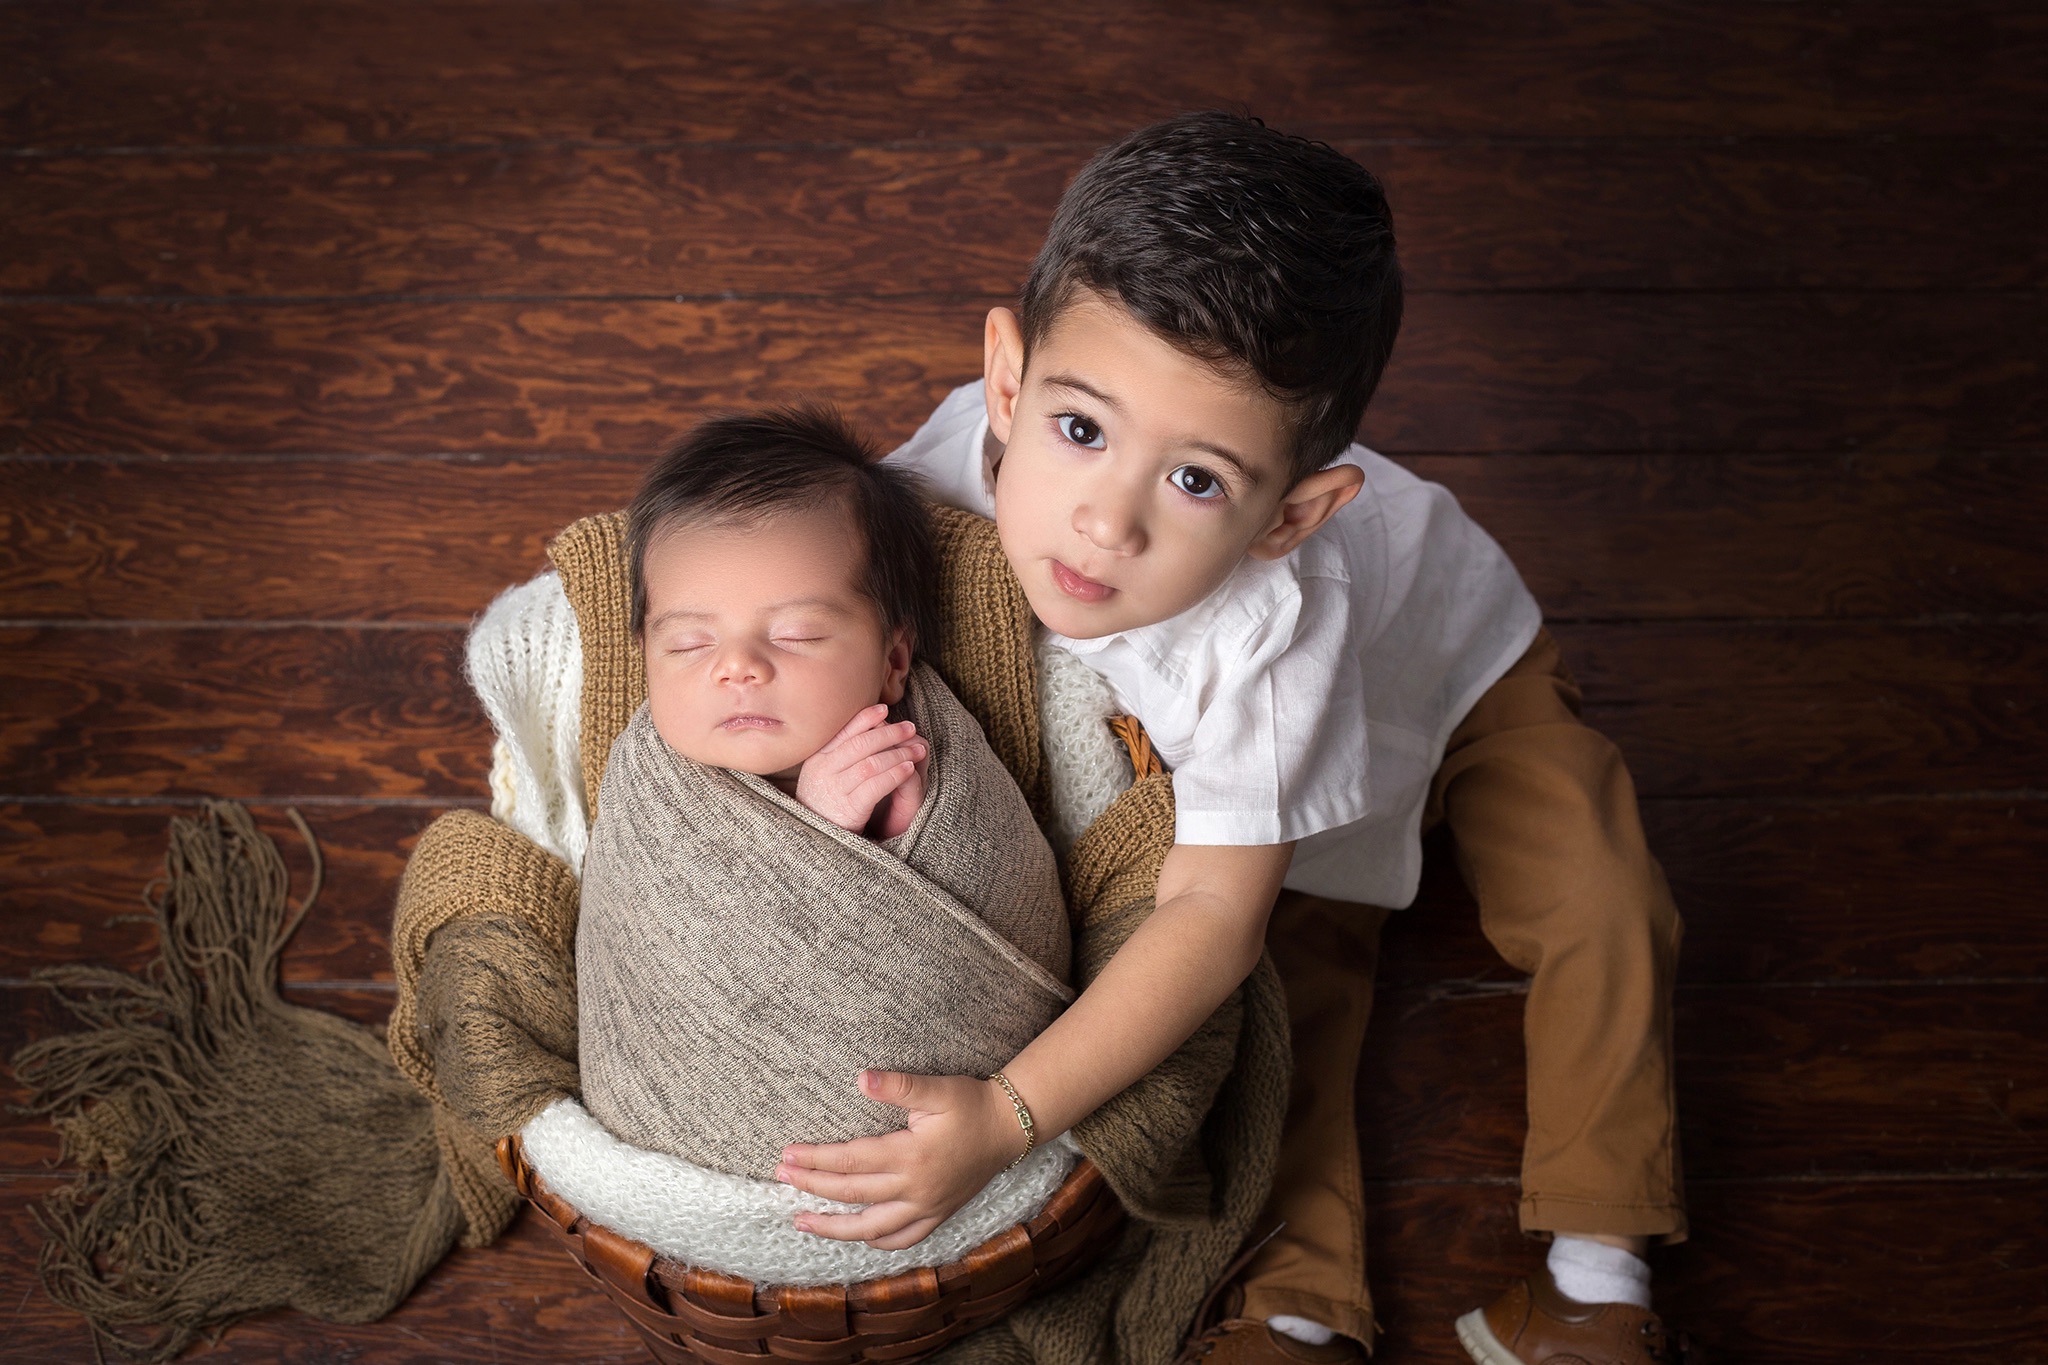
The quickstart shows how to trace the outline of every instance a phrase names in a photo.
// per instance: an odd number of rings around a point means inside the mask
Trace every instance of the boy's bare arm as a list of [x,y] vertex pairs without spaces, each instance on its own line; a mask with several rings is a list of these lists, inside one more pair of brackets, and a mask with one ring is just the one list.
[[1155,911],[1117,953],[1087,990],[1004,1070],[1047,1135],[1063,1132],[1165,1059],[1188,1038],[1250,973],[1262,952],[1267,923],[1292,853],[1292,843],[1261,846],[1174,845],[1161,870]]
[[[1291,857],[1293,844],[1259,846],[1175,845],[1162,867],[1155,910],[1077,1000],[1003,1070],[1031,1109],[1040,1134],[1060,1134],[1157,1065],[1185,1041],[1257,964],[1271,910]],[[909,1110],[908,1126],[897,1133],[829,1146],[791,1146],[777,1176],[818,1195],[870,1206],[856,1214],[803,1216],[797,1225],[822,1235],[892,1248],[914,1244],[970,1198],[1025,1147],[1014,1109],[999,1089],[980,1078],[908,1076],[870,1071],[861,1077],[863,1093]]]

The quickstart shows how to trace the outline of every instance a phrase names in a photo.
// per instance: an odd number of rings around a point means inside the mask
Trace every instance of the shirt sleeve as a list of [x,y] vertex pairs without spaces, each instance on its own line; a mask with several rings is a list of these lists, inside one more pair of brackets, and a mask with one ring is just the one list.
[[913,471],[924,481],[930,495],[939,502],[986,517],[993,517],[993,498],[988,487],[982,440],[986,420],[981,381],[977,380],[954,389],[911,438],[884,458],[891,466]]
[[1301,595],[1291,607],[1281,605],[1249,632],[1235,656],[1220,660],[1216,678],[1200,698],[1192,752],[1174,773],[1177,842],[1210,845],[1262,845],[1293,841],[1362,819],[1371,807],[1366,720],[1358,662],[1348,643],[1348,585],[1332,579],[1303,579]]

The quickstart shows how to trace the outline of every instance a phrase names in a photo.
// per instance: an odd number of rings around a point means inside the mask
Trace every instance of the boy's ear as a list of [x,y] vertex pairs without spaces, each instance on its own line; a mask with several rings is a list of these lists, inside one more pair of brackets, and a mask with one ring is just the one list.
[[906,691],[906,681],[912,662],[912,648],[909,625],[901,625],[894,630],[885,647],[886,670],[880,700],[893,706],[901,701]]
[[1024,362],[1024,348],[1018,316],[1007,307],[995,307],[988,313],[985,328],[984,361],[984,388],[991,433],[998,442],[1007,445],[1010,438],[1017,400],[1020,393]]
[[1264,560],[1278,559],[1296,548],[1358,494],[1364,482],[1364,473],[1357,465],[1337,465],[1317,471],[1296,483],[1283,498],[1271,524],[1246,550],[1251,557]]

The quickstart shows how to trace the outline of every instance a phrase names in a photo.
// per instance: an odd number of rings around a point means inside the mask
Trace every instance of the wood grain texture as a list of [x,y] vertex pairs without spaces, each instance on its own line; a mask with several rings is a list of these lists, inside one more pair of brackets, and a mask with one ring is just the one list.
[[[291,1312],[272,1313],[237,1324],[216,1344],[199,1348],[188,1357],[222,1365],[239,1362],[285,1365],[440,1365],[453,1361],[493,1361],[508,1365],[542,1365],[571,1358],[594,1365],[642,1365],[647,1353],[622,1316],[531,1217],[522,1216],[505,1237],[486,1249],[453,1252],[393,1314],[380,1322],[353,1325],[325,1323]],[[0,1362],[90,1361],[93,1348],[81,1319],[51,1304],[35,1280],[34,1257],[41,1238],[28,1209],[59,1183],[49,1176],[0,1177],[0,1282],[10,1287],[13,1312],[0,1346]]]
[[462,636],[458,630],[307,629],[247,630],[113,628],[64,632],[0,631],[0,683],[14,707],[0,724],[0,769],[19,794],[123,795],[473,797],[484,793],[490,728],[461,674]]
[[2048,558],[2038,552],[2042,526],[2048,525],[2048,480],[2036,455],[1888,455],[1871,453],[1823,457],[1751,456],[1410,456],[1402,461],[1421,476],[1444,484],[1507,551],[1551,619],[1883,617],[2039,612],[2048,606]]
[[2048,303],[2033,295],[1801,294],[1587,294],[1427,295],[1416,299],[1380,392],[1361,427],[1362,440],[1387,452],[1536,450],[1654,452],[1687,450],[1725,452],[1873,449],[2010,448],[2038,445],[2048,423],[2041,380],[2048,362]]
[[[1764,983],[1789,985],[1877,980],[1941,982],[2007,981],[2048,976],[2048,924],[2039,913],[2037,887],[2048,882],[2048,801],[1928,800],[1824,803],[1652,801],[1645,806],[1645,826],[1689,924],[1679,979],[1689,985]],[[0,805],[0,978],[18,980],[37,967],[72,961],[106,962],[132,969],[146,960],[151,946],[146,929],[120,918],[139,911],[141,888],[161,870],[167,819],[190,806],[59,803]],[[389,980],[388,928],[403,860],[435,808],[325,804],[303,808],[328,867],[321,898],[286,954],[283,974],[291,982]],[[1414,908],[1391,919],[1385,934],[1379,979],[1386,987],[1511,981],[1518,975],[1487,944],[1442,835],[1429,841],[1423,892]],[[258,824],[278,842],[302,887],[308,864],[280,806],[256,804]]]
[[[1946,982],[1966,991],[1976,984],[2048,977],[2048,928],[2041,923],[2038,887],[2048,883],[2048,800],[2026,799],[1646,801],[1641,808],[1649,846],[1663,867],[1688,928],[1678,974],[1682,984],[1814,984],[1879,980]],[[1378,979],[1386,985],[1496,985],[1521,979],[1485,939],[1475,903],[1457,873],[1449,830],[1440,828],[1428,837],[1422,886],[1414,906],[1390,919],[1383,935]]]
[[[21,980],[36,968],[86,960],[136,970],[156,951],[154,931],[131,917],[142,914],[144,885],[162,874],[169,818],[196,815],[194,807],[20,803],[0,806],[0,979]],[[391,981],[389,930],[402,868],[419,833],[442,811],[427,806],[319,805],[300,810],[318,841],[325,874],[319,896],[285,953],[283,975],[288,982]],[[258,826],[275,841],[292,872],[295,896],[304,894],[312,869],[303,842],[279,805],[254,805]]]
[[0,467],[16,497],[0,508],[0,619],[48,618],[467,621],[498,593],[546,567],[545,546],[573,517],[626,505],[650,461],[639,455],[542,458],[459,457],[362,460],[341,458],[11,461]]
[[[2009,2],[1858,7],[1473,1],[1428,6],[907,4],[907,0],[531,3],[82,0],[0,9],[0,454],[0,622],[0,1051],[59,1027],[28,973],[63,960],[140,965],[151,946],[128,914],[162,857],[165,817],[203,793],[249,795],[303,883],[306,863],[277,798],[306,798],[330,879],[283,965],[292,997],[372,1022],[389,1011],[388,918],[405,851],[445,804],[481,805],[488,731],[459,674],[463,624],[575,514],[623,502],[646,459],[707,411],[824,396],[893,443],[979,365],[980,313],[1011,297],[1063,181],[1096,145],[1159,114],[1229,103],[1339,145],[1384,176],[1400,226],[1412,308],[1365,438],[1452,489],[1520,564],[1639,783],[1647,831],[1689,924],[1678,999],[1679,1079],[1694,1240],[1659,1253],[1658,1303],[1727,1362],[2048,1365],[2048,917],[2048,713],[2045,708],[2048,241],[2038,229],[2048,14]],[[1418,905],[1389,926],[1361,1093],[1380,1365],[1466,1365],[1449,1323],[1541,1259],[1514,1224],[1523,1099],[1520,983],[1489,947],[1439,834]],[[640,1361],[643,1351],[563,1255],[523,1223],[504,1245],[454,1257],[389,1321],[341,1328],[282,1313],[237,1327],[206,1359],[297,1362]],[[0,1275],[14,1302],[0,1361],[90,1358],[85,1332],[34,1288],[28,1200],[53,1188],[47,1128],[0,1116]]]
[[[1981,1365],[2048,1360],[2048,1253],[2036,1231],[2045,1182],[2035,1179],[1963,1181],[1721,1182],[1696,1184],[1690,1192],[1691,1240],[1654,1253],[1659,1310],[1698,1338],[1713,1360],[1794,1365],[1917,1365],[1932,1358]],[[1498,1296],[1508,1278],[1532,1272],[1545,1250],[1516,1229],[1512,1188],[1469,1184],[1405,1186],[1368,1185],[1368,1278],[1386,1337],[1374,1360],[1410,1365],[1470,1365],[1449,1328],[1455,1317]]]
[[[1932,1357],[1965,1365],[2041,1365],[2048,1322],[2048,1261],[2037,1233],[2043,1181],[2023,1179],[1800,1183],[1738,1182],[1702,1184],[1692,1191],[1693,1238],[1657,1254],[1659,1304],[1723,1360],[1785,1362],[1789,1365],[1919,1365]],[[551,1361],[570,1357],[600,1365],[629,1365],[646,1357],[617,1314],[528,1217],[489,1249],[455,1253],[394,1315],[375,1325],[337,1326],[281,1314],[241,1323],[203,1354],[207,1361],[437,1365],[448,1360]],[[1518,1233],[1511,1192],[1485,1183],[1393,1185],[1369,1184],[1369,1279],[1384,1334],[1373,1360],[1391,1365],[1468,1365],[1449,1324],[1540,1263],[1543,1247]],[[15,1177],[0,1183],[5,1224],[4,1275],[17,1300],[0,1360],[26,1362],[90,1358],[84,1329],[34,1288],[32,1258],[37,1236],[26,1207],[55,1184],[49,1177]],[[1893,1292],[1903,1283],[1923,1286],[1917,1294]]]
[[[256,630],[209,626],[0,629],[0,682],[15,706],[0,722],[0,765],[13,795],[134,796],[196,795],[474,798],[483,791],[489,730],[460,673],[461,629],[280,626]],[[2048,647],[2035,623],[1968,627],[1859,622],[1786,624],[1708,623],[1558,627],[1566,658],[1592,697],[1585,717],[1620,744],[1643,795],[1836,797],[2019,789],[2038,781],[2048,722],[2037,680],[2048,667]]]
[[1555,634],[1589,698],[1584,718],[1619,743],[1644,796],[1858,797],[2035,788],[2048,747],[2048,713],[2038,681],[2048,667],[2048,642],[2036,620],[2009,624],[1773,623],[1664,623],[1629,626],[1560,625]]
[[[0,223],[0,294],[177,296],[524,295],[1010,293],[1019,287],[1063,185],[1084,159],[1074,146],[704,146],[680,148],[533,146],[511,149],[11,158],[0,165],[12,211]],[[1616,142],[1555,144],[1342,142],[1339,147],[1381,176],[1395,209],[1405,279],[1411,291],[1507,289],[2026,288],[2048,282],[2048,255],[2022,189],[2036,159],[2033,149],[1954,139],[1878,143],[1774,140],[1725,144]]]
[[408,6],[401,26],[379,4],[336,4],[288,17],[249,0],[229,0],[137,14],[103,1],[60,8],[9,6],[0,42],[19,56],[0,95],[0,135],[15,145],[57,148],[170,144],[366,144],[547,139],[1099,139],[1180,109],[1243,104],[1280,126],[1320,135],[1473,132],[1514,136],[1857,132],[2025,134],[2043,126],[2029,99],[2047,43],[2038,14],[2011,5],[1908,6],[1845,14],[1757,3],[1630,10],[1584,4],[1463,3],[1410,11],[1289,3],[1249,10],[1223,3],[1041,6],[1026,23],[1001,4],[766,4],[715,8],[636,1],[533,5],[496,15],[448,2]]
[[[0,507],[0,619],[466,620],[505,587],[544,567],[544,543],[571,516],[625,504],[647,464],[637,455],[545,458],[19,459],[0,462],[10,496]],[[2048,516],[2048,483],[2034,454],[1806,456],[1415,456],[1403,463],[1450,488],[1508,552],[1553,619],[1886,617],[2048,611],[2048,562],[2035,547]]]
[[[1811,988],[1681,987],[1675,1023],[1680,1136],[1687,1180],[1785,1176],[1844,1178],[1871,1171],[1936,1173],[2048,1171],[2048,1008],[2038,979],[2020,984],[1975,986],[1966,993],[1917,983]],[[1441,983],[1380,990],[1358,1082],[1362,1161],[1368,1179],[1420,1181],[1486,1176],[1513,1181],[1519,1174],[1526,1123],[1522,1014],[1527,997],[1519,990]]]
[[[835,401],[889,442],[906,436],[950,386],[979,373],[979,318],[995,298],[535,303],[17,304],[0,308],[0,450],[69,453],[181,452],[652,453],[708,409],[814,397]],[[1418,297],[1362,436],[1383,451],[1742,452],[2029,447],[2048,437],[2042,368],[2048,353],[2048,301],[2036,293],[1987,295],[1571,294],[1430,295]]]
[[134,307],[39,305],[0,309],[0,449],[91,451],[534,452],[655,453],[710,411],[811,398],[828,399],[893,442],[906,436],[952,386],[980,372],[979,321],[986,303],[895,300],[564,304],[364,303],[241,308],[213,305]]

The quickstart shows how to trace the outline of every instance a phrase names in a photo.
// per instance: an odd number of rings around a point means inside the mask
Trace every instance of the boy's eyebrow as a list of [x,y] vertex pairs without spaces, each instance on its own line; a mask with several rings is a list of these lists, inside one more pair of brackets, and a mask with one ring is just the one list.
[[1094,387],[1078,377],[1065,374],[1052,374],[1044,377],[1041,382],[1046,385],[1076,391],[1090,396],[1120,415],[1124,413],[1124,405],[1118,400]]
[[[1256,485],[1261,481],[1259,472],[1250,461],[1229,448],[1206,439],[1190,437],[1183,441],[1185,445],[1204,452],[1231,466],[1247,485]],[[1088,395],[1120,415],[1124,414],[1124,406],[1119,401],[1077,377],[1064,374],[1052,374],[1044,377],[1041,381],[1044,385],[1063,388]]]
[[1230,465],[1248,485],[1255,485],[1260,482],[1259,472],[1247,460],[1228,448],[1209,441],[1191,437],[1185,444],[1212,455],[1220,461]]

